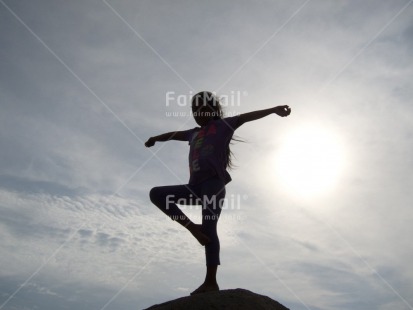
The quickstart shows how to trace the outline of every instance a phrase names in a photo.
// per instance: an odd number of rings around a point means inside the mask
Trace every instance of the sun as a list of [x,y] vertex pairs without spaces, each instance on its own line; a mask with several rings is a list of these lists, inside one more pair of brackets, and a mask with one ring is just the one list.
[[306,198],[324,194],[328,192],[335,187],[344,167],[344,147],[337,134],[328,129],[313,125],[307,125],[286,133],[275,153],[274,167],[277,179],[285,190],[298,197],[302,197]]

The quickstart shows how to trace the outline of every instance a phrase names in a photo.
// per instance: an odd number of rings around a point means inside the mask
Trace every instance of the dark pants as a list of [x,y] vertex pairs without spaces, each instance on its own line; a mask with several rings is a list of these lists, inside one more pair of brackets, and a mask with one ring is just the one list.
[[217,233],[217,224],[221,211],[225,196],[225,185],[223,181],[215,177],[206,180],[199,184],[193,185],[189,184],[185,185],[163,186],[152,188],[150,192],[150,199],[156,206],[173,220],[179,219],[180,217],[185,218],[185,214],[180,210],[176,203],[183,205],[202,205],[202,226],[201,231],[212,241],[205,246],[206,266],[212,266],[219,265],[220,261],[219,257],[220,245]]

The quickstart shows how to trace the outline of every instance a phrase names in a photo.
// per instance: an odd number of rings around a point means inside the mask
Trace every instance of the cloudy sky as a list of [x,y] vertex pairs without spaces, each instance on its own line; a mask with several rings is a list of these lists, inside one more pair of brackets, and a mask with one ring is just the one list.
[[[86,1],[0,0],[0,250],[0,309],[140,309],[186,295],[202,283],[205,271],[204,249],[183,229],[150,204],[148,193],[152,186],[184,183],[188,181],[187,144],[180,142],[159,143],[149,150],[142,144],[148,137],[169,131],[194,128],[189,105],[190,95],[202,90],[216,91],[222,98],[227,116],[283,104],[289,104],[293,113],[286,119],[273,115],[238,128],[236,135],[245,141],[232,145],[237,168],[231,172],[233,180],[227,187],[227,203],[218,227],[221,243],[221,264],[217,277],[221,289],[243,288],[272,297],[292,309],[413,309],[412,225],[413,179],[413,0],[322,1],[318,0],[264,1],[168,1],[90,0]],[[198,207],[184,209],[195,222],[200,222]]]

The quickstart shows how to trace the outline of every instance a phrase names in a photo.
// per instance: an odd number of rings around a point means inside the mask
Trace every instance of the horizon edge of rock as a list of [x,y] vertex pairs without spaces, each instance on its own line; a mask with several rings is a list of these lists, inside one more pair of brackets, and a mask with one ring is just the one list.
[[196,309],[200,310],[215,309],[224,309],[229,310],[233,309],[242,310],[290,310],[278,302],[267,296],[258,294],[243,288],[237,288],[235,289],[228,289],[203,293],[194,295],[186,296],[175,299],[159,304],[153,305],[143,310],[187,310]]

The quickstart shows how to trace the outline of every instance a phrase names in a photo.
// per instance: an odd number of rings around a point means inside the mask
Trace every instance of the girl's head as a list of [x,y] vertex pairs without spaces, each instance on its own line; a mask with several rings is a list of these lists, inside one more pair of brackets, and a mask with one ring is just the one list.
[[197,124],[201,126],[205,126],[210,120],[215,119],[219,119],[223,117],[223,113],[221,105],[220,105],[218,97],[211,92],[206,91],[202,91],[194,95],[192,99],[192,110],[194,118]]

